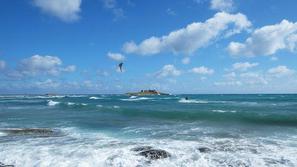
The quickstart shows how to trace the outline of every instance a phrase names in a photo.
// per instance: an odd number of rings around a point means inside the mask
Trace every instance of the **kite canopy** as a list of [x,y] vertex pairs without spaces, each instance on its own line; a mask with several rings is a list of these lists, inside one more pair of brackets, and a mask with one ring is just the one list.
[[122,72],[122,70],[123,62],[121,62],[118,66],[121,72]]

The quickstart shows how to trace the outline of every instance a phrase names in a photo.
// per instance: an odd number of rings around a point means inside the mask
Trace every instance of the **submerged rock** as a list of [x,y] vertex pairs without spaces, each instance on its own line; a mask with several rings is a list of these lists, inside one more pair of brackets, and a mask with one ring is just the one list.
[[163,159],[166,158],[171,157],[170,153],[166,152],[168,151],[157,149],[150,149],[148,150],[142,151],[138,154],[140,155],[150,159],[151,160]]
[[154,147],[148,146],[139,146],[141,147],[137,147],[130,150],[138,152],[142,151],[146,151],[151,149]]
[[5,133],[9,135],[20,135],[18,136],[25,135],[29,135],[45,137],[53,136],[57,133],[54,130],[45,128],[26,128],[22,129],[22,128],[20,129],[8,129],[0,130],[0,131]]
[[0,162],[0,167],[14,167],[14,165],[6,165]]
[[202,153],[210,152],[212,150],[210,148],[204,147],[199,147],[198,150]]

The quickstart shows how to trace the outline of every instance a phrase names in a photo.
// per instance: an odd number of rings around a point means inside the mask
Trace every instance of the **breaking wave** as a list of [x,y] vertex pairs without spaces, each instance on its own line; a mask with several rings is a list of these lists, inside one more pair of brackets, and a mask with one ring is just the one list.
[[208,101],[198,100],[190,99],[192,100],[181,99],[177,102],[182,103],[191,103],[204,104],[208,103]]
[[61,103],[56,101],[50,100],[47,101],[48,103],[47,102],[48,106],[55,106]]

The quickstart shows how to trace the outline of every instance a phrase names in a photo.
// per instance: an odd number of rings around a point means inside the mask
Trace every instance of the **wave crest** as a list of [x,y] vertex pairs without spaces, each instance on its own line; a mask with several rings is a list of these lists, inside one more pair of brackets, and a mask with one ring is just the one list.
[[50,100],[46,101],[48,102],[48,106],[54,106],[59,104],[61,103],[56,101]]

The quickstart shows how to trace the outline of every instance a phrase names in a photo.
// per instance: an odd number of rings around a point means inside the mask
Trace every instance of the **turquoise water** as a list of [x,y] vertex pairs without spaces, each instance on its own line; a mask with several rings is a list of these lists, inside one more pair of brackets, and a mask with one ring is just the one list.
[[[20,166],[123,166],[297,166],[297,95],[179,95],[142,97],[119,95],[67,95],[50,97],[39,95],[9,95],[0,97],[0,162]],[[149,162],[145,157],[140,156],[131,150],[138,146],[150,146],[168,151],[172,157]],[[44,128],[52,130],[54,134],[44,135],[28,133],[15,134],[8,130],[24,130],[31,128]],[[206,147],[211,151],[205,152],[199,152],[200,147]],[[184,97],[190,97],[186,101]]]

